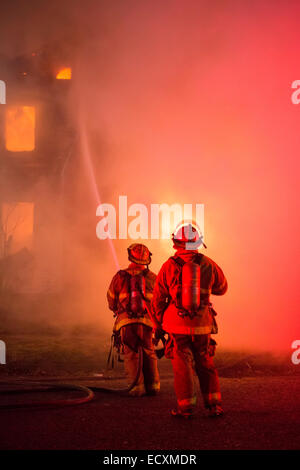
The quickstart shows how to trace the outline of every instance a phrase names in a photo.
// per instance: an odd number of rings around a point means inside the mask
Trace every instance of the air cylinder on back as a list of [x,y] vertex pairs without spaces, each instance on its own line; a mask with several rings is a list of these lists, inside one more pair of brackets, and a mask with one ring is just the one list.
[[145,277],[141,274],[137,274],[139,275],[135,275],[131,276],[130,283],[130,308],[132,313],[136,315],[144,312],[145,308],[145,302],[143,296],[145,296]]
[[197,311],[200,307],[200,276],[201,270],[199,264],[192,262],[186,262],[182,268],[182,306],[185,310],[190,311]]

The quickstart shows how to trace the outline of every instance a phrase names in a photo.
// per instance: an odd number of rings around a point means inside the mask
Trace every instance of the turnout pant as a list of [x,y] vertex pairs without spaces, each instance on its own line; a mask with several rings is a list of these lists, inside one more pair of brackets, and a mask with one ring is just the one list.
[[208,408],[213,405],[221,405],[221,396],[218,375],[212,357],[209,353],[209,347],[210,335],[194,335],[196,336],[187,335],[173,334],[174,346],[172,357],[172,362],[174,374],[174,384],[177,400],[178,408],[184,411],[193,410],[196,404],[196,398],[194,378],[194,370],[198,377],[205,407]]
[[160,387],[160,382],[157,364],[157,360],[152,341],[152,329],[149,327],[140,323],[136,323],[123,326],[121,329],[121,338],[124,348],[124,355],[125,369],[130,383],[132,383],[136,376],[139,362],[138,351],[139,346],[142,346],[143,361],[143,365],[141,373],[137,383],[130,393],[132,396],[140,396],[146,394],[153,394],[159,391]]

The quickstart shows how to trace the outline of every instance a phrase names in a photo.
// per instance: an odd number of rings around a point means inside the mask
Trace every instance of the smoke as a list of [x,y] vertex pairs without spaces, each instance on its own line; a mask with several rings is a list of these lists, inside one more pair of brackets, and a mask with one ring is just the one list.
[[[205,253],[220,265],[228,279],[229,291],[224,297],[213,299],[217,311],[220,332],[218,342],[225,347],[237,348],[288,349],[298,333],[296,326],[299,300],[296,235],[299,229],[297,184],[299,139],[297,106],[291,104],[291,82],[299,77],[295,54],[299,33],[297,22],[299,7],[296,2],[270,1],[226,2],[170,1],[161,2],[110,1],[11,2],[3,5],[0,33],[0,43],[5,45],[5,53],[12,56],[41,48],[52,43],[66,49],[73,66],[73,87],[68,111],[78,125],[78,138],[81,142],[85,130],[100,200],[117,206],[119,195],[127,195],[129,204],[139,202],[149,207],[151,203],[205,203],[205,241],[208,247]],[[63,273],[70,286],[78,285],[64,298],[64,319],[71,321],[94,322],[108,331],[112,325],[112,318],[106,304],[106,290],[116,268],[108,242],[97,240],[95,232],[97,200],[82,148],[79,144],[65,171],[65,185],[69,187],[64,201],[65,221],[64,251],[67,257]],[[145,240],[153,254],[152,270],[156,273],[172,251],[172,242]],[[127,264],[126,249],[131,240],[115,240],[114,245],[121,267]],[[11,32],[12,23],[17,34]]]

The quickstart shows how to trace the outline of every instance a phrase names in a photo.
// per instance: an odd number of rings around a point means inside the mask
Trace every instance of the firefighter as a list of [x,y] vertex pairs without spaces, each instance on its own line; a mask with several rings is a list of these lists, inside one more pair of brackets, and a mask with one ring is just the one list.
[[164,330],[169,334],[169,339],[166,349],[166,356],[172,360],[175,393],[177,398],[177,408],[171,411],[173,416],[188,418],[195,413],[196,398],[194,384],[194,370],[198,377],[205,407],[210,417],[222,416],[221,397],[218,375],[213,360],[216,342],[211,338],[211,333],[217,333],[217,325],[214,317],[216,313],[212,308],[210,301],[210,294],[223,295],[227,289],[227,281],[220,267],[213,260],[197,252],[202,242],[202,236],[194,223],[183,223],[175,232],[172,237],[175,254],[164,263],[157,277],[153,294],[152,309],[155,320],[160,326],[155,333],[158,338]]
[[160,390],[160,383],[157,365],[157,359],[152,341],[153,331],[153,323],[151,317],[151,303],[156,276],[148,267],[151,262],[151,253],[145,245],[136,243],[128,247],[128,257],[130,264],[126,269],[118,271],[112,280],[107,293],[108,305],[116,317],[114,328],[115,334],[119,332],[124,352],[125,369],[131,384],[137,375],[139,360],[138,348],[142,346],[143,360],[143,367],[139,378],[133,389],[129,392],[131,396],[154,395]]

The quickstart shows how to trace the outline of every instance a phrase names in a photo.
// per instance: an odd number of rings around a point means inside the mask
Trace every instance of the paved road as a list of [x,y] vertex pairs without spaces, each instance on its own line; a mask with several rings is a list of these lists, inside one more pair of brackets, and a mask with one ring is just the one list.
[[0,410],[0,449],[103,449],[107,450],[140,449],[175,450],[194,449],[300,449],[300,376],[278,377],[222,378],[221,383],[226,414],[222,419],[212,420],[204,417],[201,401],[199,398],[199,411],[194,420],[182,421],[171,417],[168,412],[174,404],[172,377],[168,376],[162,379],[162,391],[159,397],[130,398],[98,393],[95,401],[85,405],[69,408],[22,410]]

